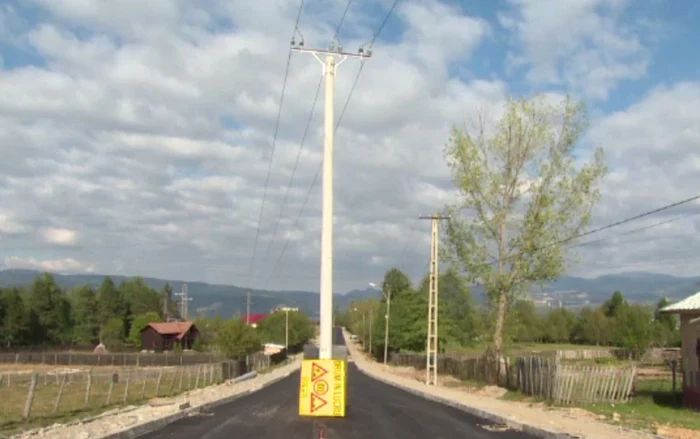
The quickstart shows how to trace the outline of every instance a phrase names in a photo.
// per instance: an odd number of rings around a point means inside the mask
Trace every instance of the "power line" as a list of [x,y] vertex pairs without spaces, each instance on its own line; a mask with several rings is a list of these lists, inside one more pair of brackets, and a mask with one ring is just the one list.
[[[533,253],[543,250],[549,247],[568,243],[577,239],[597,233],[625,224],[641,219],[660,212],[700,199],[700,195],[692,197],[652,210],[600,227],[592,230],[546,244],[538,248],[534,249]],[[508,256],[480,265],[482,267],[490,266],[496,263],[503,262],[519,257],[523,256],[522,251],[520,254]]]
[[[292,51],[290,46],[286,63],[285,73],[280,98],[278,112],[275,125],[272,144],[265,183],[263,197],[261,205],[255,234],[254,243],[248,274],[248,283],[250,288],[252,272],[257,249],[264,210],[273,160],[279,129],[283,104],[291,62]],[[292,36],[292,42],[299,31],[298,27],[305,0],[301,0]]]
[[[272,245],[276,238],[279,224],[283,214],[288,198],[289,194],[300,159],[304,144],[306,140],[310,126],[313,117],[323,81],[323,77],[320,76],[313,103],[309,114],[304,132],[298,149],[296,158],[282,204],[280,211],[274,226],[273,236],[262,259],[263,261],[267,260]],[[262,268],[254,280],[257,280],[262,270]]]
[[[694,216],[700,215],[700,212],[691,213],[683,215],[663,221],[655,223],[645,226],[630,230],[611,236],[601,238],[576,244],[569,247],[569,248],[573,248],[597,243],[606,241],[622,236],[636,233],[670,223],[683,219]],[[631,241],[634,242],[640,242],[638,241]]]
[[353,0],[348,0],[346,7],[344,11],[336,28],[336,30],[333,39],[335,41],[339,41],[338,36],[339,38],[339,33],[343,23],[352,4]]

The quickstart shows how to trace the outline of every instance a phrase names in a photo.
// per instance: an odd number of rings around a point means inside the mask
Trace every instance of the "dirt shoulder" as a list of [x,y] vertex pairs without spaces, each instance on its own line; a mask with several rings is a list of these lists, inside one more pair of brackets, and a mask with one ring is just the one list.
[[[579,409],[554,409],[542,404],[535,404],[497,399],[502,395],[502,391],[488,387],[477,387],[459,386],[457,380],[443,378],[437,387],[430,387],[421,382],[415,371],[379,364],[369,359],[355,343],[348,342],[349,352],[357,366],[366,373],[397,384],[435,397],[439,397],[483,411],[497,414],[516,424],[521,424],[543,429],[551,432],[568,434],[578,438],[613,439],[647,439],[656,437],[646,432],[628,430],[600,421],[595,414]],[[346,340],[350,339],[346,333]]]

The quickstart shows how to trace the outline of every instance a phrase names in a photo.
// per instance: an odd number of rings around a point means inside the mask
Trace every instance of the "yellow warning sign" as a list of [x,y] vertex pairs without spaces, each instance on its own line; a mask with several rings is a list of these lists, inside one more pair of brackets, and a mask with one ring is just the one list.
[[346,388],[347,374],[345,360],[304,360],[302,364],[300,386],[299,414],[303,416],[313,416],[344,417],[346,404]]

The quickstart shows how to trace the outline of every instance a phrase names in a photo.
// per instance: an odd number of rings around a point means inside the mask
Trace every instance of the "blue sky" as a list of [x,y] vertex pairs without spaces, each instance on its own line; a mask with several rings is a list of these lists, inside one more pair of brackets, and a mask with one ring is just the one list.
[[[275,288],[318,288],[320,225],[320,181],[310,186],[321,160],[322,105],[318,104],[300,154],[299,147],[320,75],[319,65],[309,55],[293,55],[255,257],[253,253],[288,46],[299,3],[293,0],[200,2],[163,0],[106,2],[69,0],[11,0],[0,3],[0,181],[0,261],[2,266],[144,275]],[[548,93],[555,99],[569,93],[588,102],[592,124],[581,143],[582,151],[603,146],[612,172],[603,184],[594,224],[601,225],[693,195],[700,182],[700,64],[698,60],[700,4],[689,0],[468,1],[401,0],[373,48],[336,137],[336,289],[348,290],[376,280],[391,266],[399,266],[416,279],[424,274],[429,237],[423,223],[413,219],[455,200],[456,194],[441,152],[452,126],[482,113],[495,118],[508,97]],[[579,261],[568,272],[584,276],[638,270],[687,275],[695,273],[694,258],[700,243],[686,236],[697,227],[691,217],[643,232],[635,243],[611,241],[581,249]],[[339,37],[351,51],[371,39],[391,5],[391,0],[353,1]],[[347,2],[336,0],[306,0],[299,26],[308,45],[328,45]],[[347,97],[358,66],[352,59],[341,67],[336,89],[338,114]],[[674,211],[629,227],[661,221],[679,213]],[[688,205],[681,213],[694,212],[698,206]],[[284,202],[292,172],[294,181]]]

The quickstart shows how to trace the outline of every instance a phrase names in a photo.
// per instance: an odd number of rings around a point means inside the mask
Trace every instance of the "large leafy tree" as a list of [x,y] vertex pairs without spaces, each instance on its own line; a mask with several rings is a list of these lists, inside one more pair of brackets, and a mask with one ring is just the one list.
[[162,312],[160,295],[155,290],[151,289],[141,277],[135,277],[128,280],[122,281],[119,287],[121,295],[126,305],[128,314],[132,316],[142,315],[151,312],[160,313]]
[[289,347],[300,347],[314,337],[314,327],[310,319],[305,313],[297,311],[290,311],[286,313],[283,311],[278,311],[268,316],[258,324],[258,328],[260,335],[262,341],[283,344],[285,343],[285,331],[288,326]]
[[100,323],[99,309],[98,305],[96,292],[91,285],[85,285],[73,289],[70,294],[70,298],[72,305],[74,323],[73,334],[74,341],[78,343],[96,343],[99,337]]
[[18,344],[24,344],[29,342],[29,324],[30,320],[29,311],[25,305],[20,289],[15,287],[3,289],[0,293],[0,303],[3,309],[2,325],[0,327],[0,341],[8,347]]
[[246,325],[243,319],[234,318],[224,322],[218,333],[217,340],[217,344],[220,351],[229,358],[238,359],[260,350],[261,344],[259,336],[255,328]]
[[109,276],[105,278],[100,286],[97,299],[98,299],[99,314],[101,322],[104,324],[113,318],[126,318],[127,314],[127,306],[121,292],[115,285],[112,279]]
[[34,316],[34,329],[34,335],[38,342],[44,342],[52,344],[59,344],[68,341],[71,335],[70,332],[71,325],[70,316],[70,305],[64,293],[56,283],[52,275],[48,273],[44,273],[36,278],[32,284],[29,295],[29,306]]
[[598,185],[606,173],[602,150],[596,150],[586,164],[578,168],[574,150],[586,126],[584,107],[567,99],[559,106],[552,106],[542,97],[528,100],[512,100],[507,103],[503,116],[492,131],[483,122],[472,132],[455,128],[445,148],[446,160],[461,196],[459,202],[446,207],[446,213],[452,217],[444,236],[443,257],[469,276],[470,280],[484,285],[495,312],[493,343],[497,352],[502,352],[504,325],[509,303],[532,283],[550,281],[564,273],[566,246],[561,243],[578,236],[589,223],[592,210],[599,197]]

